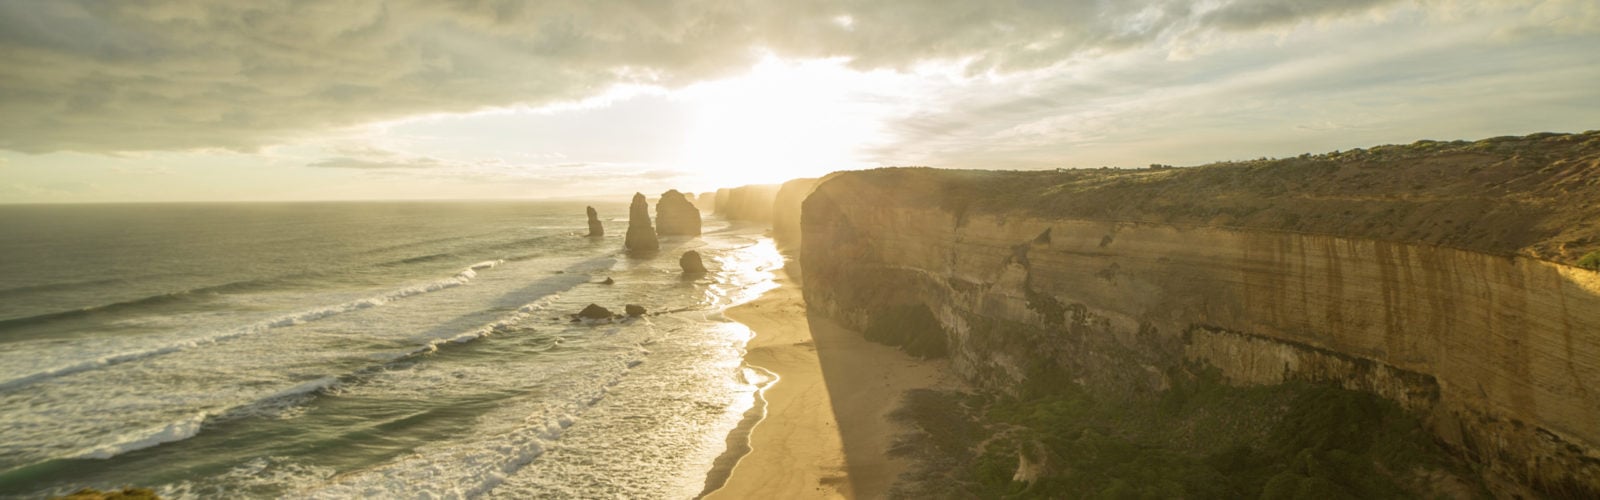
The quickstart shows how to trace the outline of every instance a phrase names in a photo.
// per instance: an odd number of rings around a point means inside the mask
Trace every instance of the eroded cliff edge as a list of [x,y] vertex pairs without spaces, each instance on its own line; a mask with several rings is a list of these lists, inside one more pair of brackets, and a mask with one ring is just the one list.
[[900,342],[943,348],[964,376],[984,387],[1015,392],[1031,385],[1073,384],[1099,392],[1155,393],[1200,369],[1216,369],[1228,383],[1244,385],[1303,380],[1330,382],[1390,398],[1418,415],[1433,434],[1473,462],[1544,492],[1600,493],[1600,274],[1573,265],[1600,248],[1600,132],[1447,143],[1429,142],[1291,159],[1128,171],[997,172],[888,169],[831,175],[804,201],[802,257],[808,309],[866,332],[887,319],[931,315],[943,330]]

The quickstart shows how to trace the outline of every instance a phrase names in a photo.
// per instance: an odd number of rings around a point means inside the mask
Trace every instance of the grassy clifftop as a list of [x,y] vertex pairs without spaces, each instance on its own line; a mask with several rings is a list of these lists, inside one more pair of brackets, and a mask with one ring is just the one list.
[[1288,158],[1227,162],[1181,168],[1161,166],[1135,170],[1103,169],[1040,171],[937,170],[926,168],[888,168],[843,175],[822,190],[867,189],[879,203],[938,206],[959,214],[1023,213],[1031,216],[1277,230],[1439,245],[1501,255],[1520,254],[1571,264],[1588,263],[1599,266],[1600,232],[1600,130],[1576,134],[1546,134],[1448,142],[1427,141]]

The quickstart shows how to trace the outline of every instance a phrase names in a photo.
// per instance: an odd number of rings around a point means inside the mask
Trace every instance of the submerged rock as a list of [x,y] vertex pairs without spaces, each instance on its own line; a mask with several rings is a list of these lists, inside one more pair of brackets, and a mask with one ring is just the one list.
[[703,264],[702,258],[698,252],[691,250],[683,254],[680,259],[680,264],[685,275],[704,275],[707,271]]
[[604,228],[600,220],[598,219],[597,212],[592,206],[586,207],[589,231],[587,235],[589,237],[602,237],[604,234]]
[[646,254],[655,252],[659,250],[659,242],[656,234],[652,227],[648,210],[649,206],[644,196],[640,193],[636,193],[630,206],[629,224],[624,244],[626,250],[631,254]]
[[607,309],[596,304],[591,303],[575,316],[580,319],[606,319],[611,318],[615,315]]
[[112,490],[102,491],[87,487],[78,490],[66,496],[60,497],[53,497],[65,500],[107,500],[111,499],[124,500],[161,500],[153,489],[147,488],[124,487],[120,490]]
[[701,234],[702,227],[701,212],[685,195],[676,190],[670,190],[662,194],[657,204],[656,215],[656,234],[663,236],[673,235],[696,236]]
[[633,304],[627,304],[625,307],[625,312],[628,317],[637,317],[645,315],[647,313],[646,309],[641,306]]
[[606,285],[611,285],[615,283],[615,282],[611,277],[608,277],[603,281],[600,283]]

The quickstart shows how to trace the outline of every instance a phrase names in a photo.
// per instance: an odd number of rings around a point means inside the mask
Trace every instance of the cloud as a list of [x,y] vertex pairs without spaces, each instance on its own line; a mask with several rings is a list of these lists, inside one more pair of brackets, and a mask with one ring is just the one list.
[[664,169],[658,169],[654,170],[650,170],[638,173],[636,176],[642,178],[656,180],[661,180],[685,177],[695,175],[694,173],[685,171]]
[[[793,58],[845,57],[855,69],[907,69],[929,60],[963,61],[968,74],[1007,73],[1049,67],[1069,60],[1160,44],[1217,30],[1242,31],[1349,15],[1397,0],[1233,0],[1203,11],[1184,0],[1137,2],[1062,0],[1050,2],[976,2],[909,0],[745,3],[708,0],[629,2],[487,0],[468,2],[421,1],[279,2],[24,0],[0,3],[0,65],[8,69],[0,82],[0,148],[33,153],[60,151],[110,152],[220,148],[245,151],[318,136],[334,129],[431,113],[454,113],[514,105],[537,106],[595,96],[618,84],[680,86],[748,69],[766,51]],[[420,167],[353,157],[319,162],[319,167],[384,169]]]
[[1229,48],[1193,61],[1170,61],[1156,45],[1059,72],[980,81],[926,98],[922,110],[889,122],[895,141],[865,152],[879,164],[987,168],[1093,167],[1102,165],[1195,164],[1224,159],[1317,152],[1423,139],[1465,139],[1546,131],[1581,131],[1592,127],[1592,116],[1600,112],[1600,93],[1590,82],[1600,80],[1600,66],[1593,65],[1593,39],[1563,35],[1545,36],[1530,43],[1508,44],[1489,36],[1505,25],[1494,18],[1505,13],[1484,11],[1450,23],[1424,18],[1384,25],[1346,18],[1337,26],[1306,26],[1286,34],[1262,32],[1235,39]]
[[371,169],[401,169],[434,168],[445,166],[446,162],[430,157],[414,157],[391,159],[380,158],[374,159],[369,159],[346,157],[334,157],[309,163],[304,166],[318,168]]
[[1310,19],[1317,19],[1340,16],[1371,9],[1382,5],[1398,3],[1398,0],[1237,0],[1223,5],[1200,16],[1199,21],[1201,25],[1231,31],[1249,30],[1295,23]]

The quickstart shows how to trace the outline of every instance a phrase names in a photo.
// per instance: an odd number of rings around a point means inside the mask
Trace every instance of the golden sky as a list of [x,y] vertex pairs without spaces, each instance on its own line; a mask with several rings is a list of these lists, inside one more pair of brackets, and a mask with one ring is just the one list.
[[14,0],[0,6],[0,203],[217,200],[591,198],[676,189],[696,191],[885,165],[1023,169],[1190,164],[1398,143],[1600,128],[1600,3],[1592,0],[1459,0],[943,1],[939,0],[807,1],[379,1],[305,2]]

